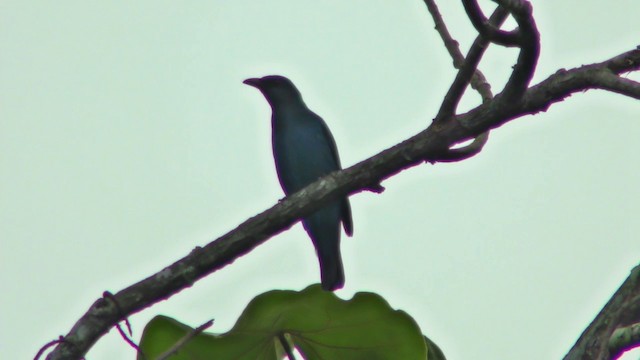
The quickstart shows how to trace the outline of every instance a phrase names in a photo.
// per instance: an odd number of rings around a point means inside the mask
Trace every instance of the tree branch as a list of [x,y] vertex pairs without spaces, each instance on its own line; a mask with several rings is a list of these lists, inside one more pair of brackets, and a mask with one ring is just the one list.
[[[461,69],[465,63],[465,58],[459,48],[459,43],[451,36],[434,0],[425,0],[425,3],[434,21],[436,30],[440,35],[446,48],[453,60],[454,68]],[[482,72],[476,67],[471,78],[470,83],[472,88],[478,91],[484,102],[485,102],[493,98],[490,86]],[[496,26],[498,26],[503,22],[496,22]]]
[[528,86],[533,76],[539,56],[540,50],[540,37],[532,13],[532,6],[528,1],[520,0],[494,0],[509,11],[518,24],[519,43],[520,51],[517,62],[512,73],[499,97],[504,105],[516,103],[521,97]]
[[451,121],[435,124],[411,138],[353,166],[322,178],[298,192],[286,198],[262,213],[247,220],[233,230],[202,248],[196,248],[188,255],[153,275],[113,295],[118,307],[110,300],[98,299],[76,323],[65,337],[46,358],[50,360],[61,359],[79,359],[90,349],[93,344],[119,321],[173,295],[190,286],[196,281],[229,264],[276,234],[288,229],[297,221],[333,199],[357,193],[373,186],[401,171],[417,165],[430,158],[437,158],[455,144],[474,138],[486,131],[500,126],[509,121],[525,115],[545,111],[554,103],[561,101],[573,93],[604,86],[596,74],[607,68],[616,74],[640,69],[640,50],[632,50],[604,62],[559,72],[526,91],[519,106],[505,106],[496,98],[465,114],[453,117]]
[[612,297],[592,322],[582,334],[574,346],[564,358],[564,360],[576,360],[599,359],[605,360],[615,358],[621,354],[626,348],[624,344],[619,347],[614,346],[610,350],[610,340],[614,332],[617,328],[626,326],[640,321],[640,266],[637,266],[632,270],[630,275]]
[[[471,80],[474,73],[480,73],[477,69],[478,65],[488,46],[488,41],[481,36],[479,36],[472,45],[466,58],[463,57],[459,50],[453,55],[454,59],[459,58],[463,58],[463,63],[453,82],[443,100],[443,101],[434,121],[444,121],[449,117],[454,115],[467,86]],[[507,11],[499,7],[494,13],[489,21],[492,24],[498,26],[504,22],[508,15]],[[489,100],[492,96],[487,98],[486,95],[482,97],[485,102]],[[486,83],[486,79],[483,81]]]
[[[477,68],[480,58],[484,53],[488,44],[481,36],[474,41],[466,59],[462,54],[458,46],[458,42],[454,40],[447,28],[434,0],[425,0],[426,5],[434,20],[435,26],[453,60],[454,67],[460,70],[444,99],[436,119],[443,119],[454,114],[468,84],[471,84],[472,88],[479,92],[484,102],[490,101],[493,97],[490,86],[481,71]],[[460,161],[477,155],[488,141],[489,133],[485,132],[481,134],[465,147],[452,149],[436,158],[427,161],[431,162],[449,162]],[[506,19],[508,12],[499,7],[492,15],[489,23],[499,27]]]
[[462,2],[465,10],[473,26],[484,39],[498,45],[509,47],[519,46],[519,34],[515,31],[506,31],[500,30],[499,26],[488,21],[479,5],[478,5],[477,0],[463,0]]
[[444,162],[444,163],[461,161],[472,157],[480,153],[488,141],[489,135],[489,131],[486,131],[475,138],[470,144],[463,147],[457,148],[453,148],[449,149],[446,153],[440,154],[437,158],[435,157],[427,160],[427,162],[433,163],[438,162]]
[[593,75],[599,77],[597,83],[598,89],[608,90],[623,95],[640,100],[640,83],[637,82],[630,79],[622,78],[608,69],[603,69],[599,75]]

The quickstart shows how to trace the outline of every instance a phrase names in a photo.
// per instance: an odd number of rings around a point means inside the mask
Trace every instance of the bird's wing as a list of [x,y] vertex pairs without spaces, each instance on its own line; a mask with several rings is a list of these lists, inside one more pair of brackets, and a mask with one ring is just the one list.
[[[336,166],[336,170],[340,170],[342,169],[336,143],[328,127],[324,121],[321,117],[314,113],[313,113],[318,120],[321,126],[322,134],[328,141],[330,154]],[[350,204],[346,196],[341,202],[341,218],[343,226],[345,232],[348,236],[352,236],[353,232],[353,224],[351,211]]]

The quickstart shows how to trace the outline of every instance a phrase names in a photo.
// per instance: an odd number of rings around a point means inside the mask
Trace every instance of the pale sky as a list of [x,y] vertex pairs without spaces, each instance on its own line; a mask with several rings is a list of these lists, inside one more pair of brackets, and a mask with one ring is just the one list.
[[[109,1],[7,1],[0,3],[0,279],[0,354],[7,359],[31,359],[42,345],[66,332],[104,290],[118,291],[164,267],[276,203],[282,197],[271,154],[268,104],[256,90],[241,83],[245,78],[274,74],[289,76],[298,87],[310,108],[325,118],[336,139],[343,165],[350,166],[428,127],[455,73],[422,0],[370,1]],[[336,294],[348,299],[357,291],[374,291],[414,317],[423,332],[441,347],[448,359],[557,359],[563,356],[639,260],[640,175],[635,145],[640,137],[640,102],[617,95],[594,91],[578,94],[540,114],[516,120],[493,132],[482,154],[465,162],[414,167],[383,183],[387,190],[382,194],[362,193],[351,197],[355,234],[341,242],[347,285]],[[194,326],[214,318],[213,332],[226,332],[252,297],[272,289],[301,289],[320,280],[312,243],[298,224],[227,267],[170,299],[131,317],[137,340],[147,320],[162,313]],[[602,61],[639,45],[638,1],[575,1],[532,1],[542,40],[542,52],[534,84],[557,70]],[[439,1],[449,29],[466,50],[476,35],[458,1]],[[480,67],[498,92],[515,61],[516,52],[491,49]],[[133,351],[111,330],[89,353],[87,359],[134,359]],[[479,97],[469,91],[461,109],[476,107]]]

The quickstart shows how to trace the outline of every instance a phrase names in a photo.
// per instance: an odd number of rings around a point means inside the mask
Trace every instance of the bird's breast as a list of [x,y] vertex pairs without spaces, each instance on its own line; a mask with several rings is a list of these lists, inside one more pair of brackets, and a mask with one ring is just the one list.
[[273,139],[273,149],[277,172],[285,193],[289,194],[297,191],[321,177],[337,169],[337,165],[331,154],[330,141],[325,136],[321,128],[313,126],[293,125],[274,130]]

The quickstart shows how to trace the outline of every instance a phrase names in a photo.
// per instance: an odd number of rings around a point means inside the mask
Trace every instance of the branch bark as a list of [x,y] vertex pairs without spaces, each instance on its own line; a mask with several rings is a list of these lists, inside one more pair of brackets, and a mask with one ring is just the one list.
[[[517,118],[547,110],[552,104],[562,101],[574,93],[592,89],[603,89],[638,98],[637,83],[617,77],[620,73],[640,70],[640,50],[634,49],[602,62],[568,70],[561,70],[535,86],[528,87],[539,51],[537,33],[528,2],[501,0],[497,2],[511,13],[518,22],[521,52],[511,77],[502,93],[465,114],[453,115],[436,122],[416,135],[353,166],[325,177],[281,201],[262,213],[247,220],[231,231],[201,248],[196,248],[188,255],[147,278],[120,291],[111,297],[97,299],[47,357],[47,359],[78,359],[84,356],[97,340],[121,320],[189,287],[198,280],[224,267],[276,234],[281,232],[329,201],[345,195],[351,195],[374,188],[382,181],[425,161],[458,161],[469,156],[451,154],[454,144],[477,138],[482,134]],[[609,328],[603,332],[596,328],[588,337],[606,335]],[[567,357],[566,359],[584,359],[584,357]]]
[[524,93],[532,79],[539,56],[540,50],[540,38],[535,21],[532,15],[532,6],[528,1],[520,0],[494,0],[509,11],[518,24],[517,32],[518,36],[518,44],[520,51],[517,62],[512,73],[503,90],[498,96],[504,104],[514,103],[518,101]]
[[518,35],[515,31],[507,32],[509,31],[500,30],[499,25],[493,24],[489,22],[476,0],[463,0],[462,2],[465,10],[472,24],[481,36],[485,39],[493,43],[504,46],[518,46]]
[[625,332],[625,327],[640,321],[640,266],[637,266],[596,317],[583,333],[563,360],[614,359],[630,348],[638,346],[639,338],[635,338],[635,342],[631,341],[624,342],[612,337],[618,328]]
[[[455,114],[458,105],[468,85],[472,80],[475,73],[478,78],[485,79],[477,69],[479,63],[487,48],[489,42],[481,35],[474,41],[465,59],[458,51],[453,53],[454,60],[462,58],[462,64],[459,69],[460,69],[446,95],[436,116],[435,121],[443,120]],[[506,20],[508,13],[504,8],[498,7],[490,19],[489,24],[498,26]],[[481,93],[484,103],[494,97],[491,94]]]

